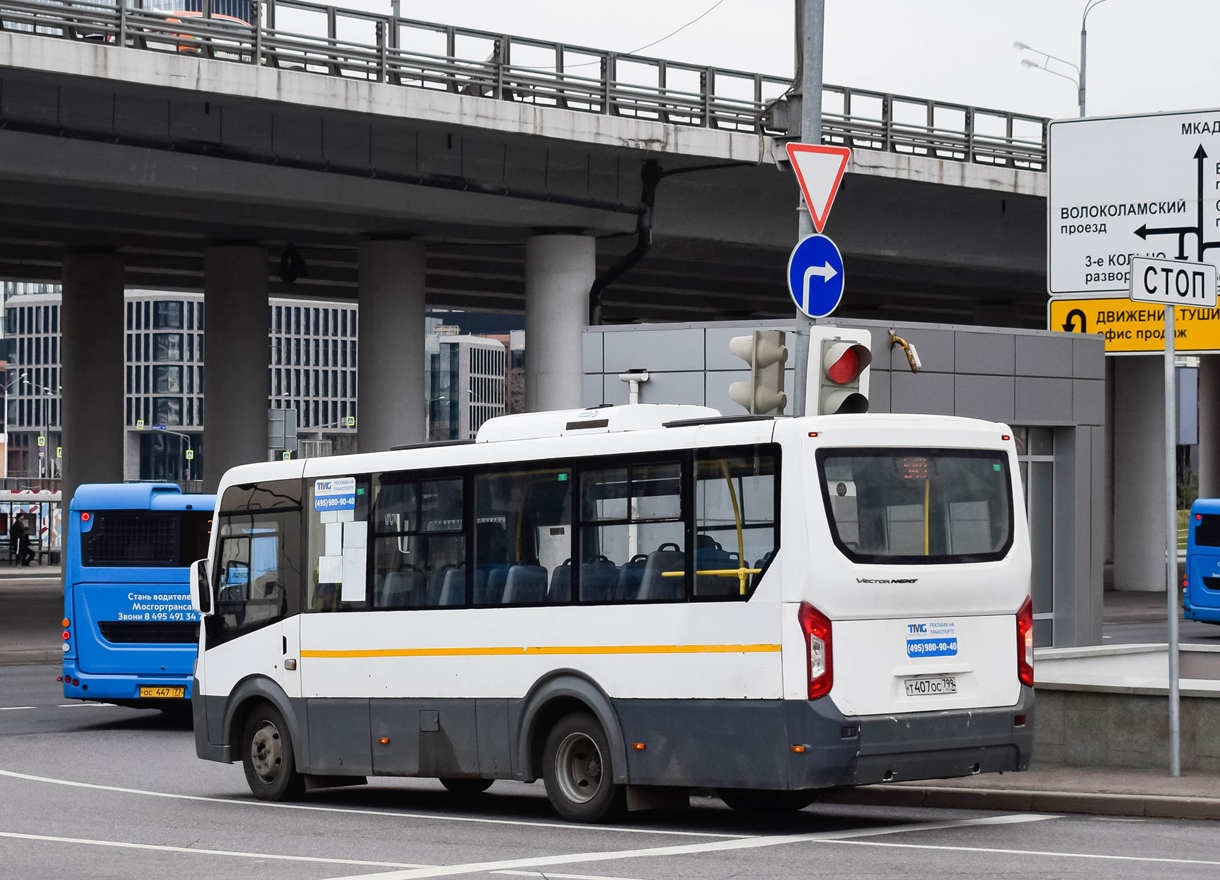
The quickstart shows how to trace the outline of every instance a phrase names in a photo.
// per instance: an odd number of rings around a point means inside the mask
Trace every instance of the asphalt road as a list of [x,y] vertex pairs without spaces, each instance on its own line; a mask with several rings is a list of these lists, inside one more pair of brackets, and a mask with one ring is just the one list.
[[0,667],[0,878],[63,880],[67,878],[302,878],[544,877],[553,880],[685,880],[689,878],[934,877],[1212,878],[1220,874],[1220,824],[817,804],[797,814],[763,817],[730,812],[714,797],[694,797],[689,811],[631,814],[627,822],[609,827],[572,826],[555,818],[540,786],[498,781],[485,795],[463,800],[445,792],[432,780],[374,780],[369,786],[312,793],[299,805],[270,805],[250,798],[240,767],[196,760],[190,730],[158,712],[74,703],[61,697],[54,666]]

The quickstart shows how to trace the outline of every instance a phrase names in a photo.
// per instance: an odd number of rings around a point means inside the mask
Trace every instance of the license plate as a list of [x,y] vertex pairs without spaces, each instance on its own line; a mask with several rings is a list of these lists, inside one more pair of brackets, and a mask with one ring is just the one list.
[[949,694],[955,694],[957,691],[956,676],[944,676],[940,677],[916,678],[905,679],[906,692],[908,696],[927,696]]
[[139,688],[139,698],[176,698],[180,699],[185,697],[185,686],[169,687],[155,687],[143,686]]

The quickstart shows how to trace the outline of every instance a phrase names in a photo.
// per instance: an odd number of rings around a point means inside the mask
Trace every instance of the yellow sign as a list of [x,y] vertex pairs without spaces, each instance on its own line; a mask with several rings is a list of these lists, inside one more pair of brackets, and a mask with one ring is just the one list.
[[282,451],[282,460],[291,460],[292,453],[289,451]]
[[[1048,301],[1048,328],[1053,331],[1099,334],[1105,337],[1105,353],[1155,353],[1164,351],[1164,311],[1162,307],[1133,301],[1125,297],[1055,297]],[[1220,309],[1177,307],[1175,311],[1175,348],[1178,353],[1209,352],[1220,351]]]
[[62,446],[58,446],[57,449],[56,455],[57,459],[61,459],[62,457]]
[[194,452],[193,449],[187,449],[185,452],[185,456],[186,460],[193,460],[194,456]]

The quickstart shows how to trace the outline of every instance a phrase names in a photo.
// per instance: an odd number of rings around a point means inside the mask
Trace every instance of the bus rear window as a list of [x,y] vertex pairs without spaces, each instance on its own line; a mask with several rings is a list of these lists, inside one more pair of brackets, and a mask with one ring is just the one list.
[[1200,514],[1195,529],[1195,545],[1202,547],[1220,547],[1220,514]]
[[822,449],[817,454],[825,505],[836,545],[851,560],[862,563],[929,564],[978,562],[1002,559],[1011,545],[1013,533],[1013,509],[1007,458],[1002,452],[983,450],[906,449]]
[[181,567],[207,556],[212,517],[212,511],[103,511],[94,512],[92,529],[81,534],[81,562],[85,567]]

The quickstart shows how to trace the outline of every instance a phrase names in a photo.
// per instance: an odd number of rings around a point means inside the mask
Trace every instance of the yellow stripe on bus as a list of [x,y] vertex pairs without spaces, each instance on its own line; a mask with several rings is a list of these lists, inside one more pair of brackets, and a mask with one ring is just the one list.
[[349,650],[304,650],[300,652],[302,658],[370,658],[448,656],[580,655],[665,654],[754,653],[776,653],[780,651],[780,644],[742,644],[738,645],[646,645],[624,646],[552,646],[530,647],[455,647]]

